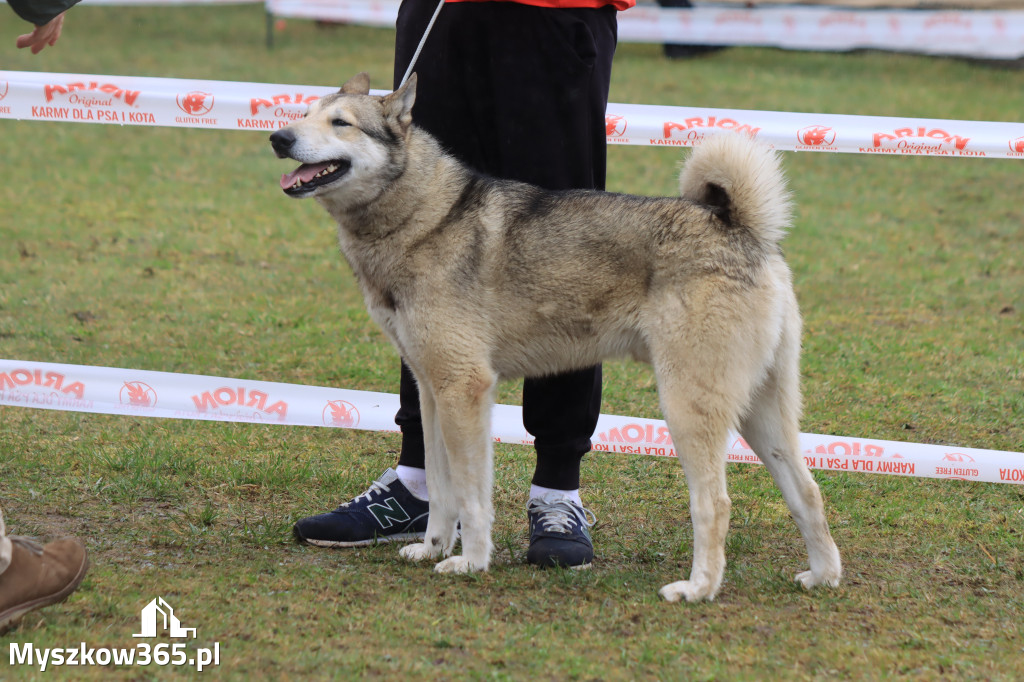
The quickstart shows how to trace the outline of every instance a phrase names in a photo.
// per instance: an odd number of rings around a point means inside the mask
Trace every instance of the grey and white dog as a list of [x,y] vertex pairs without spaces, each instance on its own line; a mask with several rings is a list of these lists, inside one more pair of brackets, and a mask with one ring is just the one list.
[[[819,490],[805,464],[798,446],[800,318],[789,271],[778,246],[790,221],[790,201],[777,155],[743,135],[709,137],[693,152],[680,174],[680,198],[652,198],[591,191],[548,191],[528,184],[483,176],[458,161],[413,122],[416,77],[387,97],[370,96],[366,73],[312,104],[306,116],[270,136],[275,153],[303,164],[280,180],[284,192],[293,197],[314,197],[337,222],[341,250],[354,271],[370,313],[411,368],[419,385],[425,437],[430,513],[424,542],[402,547],[401,556],[414,561],[443,558],[434,569],[454,573],[487,570],[491,556],[493,462],[489,418],[499,378],[544,375],[591,366],[613,356],[631,355],[653,364],[663,410],[689,486],[694,543],[691,577],[665,585],[660,592],[668,601],[714,599],[723,579],[730,500],[726,491],[725,448],[729,430],[736,427],[773,475],[807,544],[810,568],[795,577],[805,587],[839,584],[841,561],[828,527]],[[451,556],[461,523],[462,555]]]

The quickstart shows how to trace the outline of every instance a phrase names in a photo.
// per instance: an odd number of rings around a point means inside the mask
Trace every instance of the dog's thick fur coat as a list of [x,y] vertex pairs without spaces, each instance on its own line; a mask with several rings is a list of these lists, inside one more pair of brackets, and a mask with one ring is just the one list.
[[[776,154],[740,134],[708,138],[693,152],[680,175],[680,198],[651,198],[582,190],[556,192],[478,174],[445,152],[434,138],[411,122],[416,78],[386,97],[369,96],[369,79],[361,73],[332,95],[313,102],[307,116],[270,136],[276,153],[304,164],[280,183],[291,196],[314,196],[338,223],[340,247],[354,272],[371,314],[411,368],[419,385],[425,437],[430,512],[425,541],[402,548],[401,555],[411,561],[446,557],[434,567],[442,573],[487,570],[492,552],[492,462],[490,418],[496,382],[502,377],[537,376],[591,366],[611,356],[632,355],[653,364],[663,411],[689,485],[694,541],[691,577],[663,586],[661,593],[668,601],[714,599],[723,579],[729,512],[724,453],[729,429],[736,427],[773,475],[805,540],[811,568],[795,577],[804,587],[839,584],[840,556],[830,535],[819,491],[798,447],[800,318],[788,268],[778,244],[790,222],[789,198]],[[451,557],[460,523],[462,554]]]

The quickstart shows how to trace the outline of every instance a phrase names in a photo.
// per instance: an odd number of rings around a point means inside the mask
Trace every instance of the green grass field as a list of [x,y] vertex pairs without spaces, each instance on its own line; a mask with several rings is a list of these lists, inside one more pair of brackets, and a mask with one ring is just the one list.
[[[75,533],[89,544],[93,566],[84,584],[65,604],[32,613],[0,642],[50,647],[134,647],[141,607],[161,595],[198,635],[187,651],[220,644],[220,665],[203,673],[231,679],[720,679],[806,679],[1019,680],[1024,672],[1024,487],[816,471],[847,575],[840,589],[804,593],[791,580],[807,561],[802,543],[777,490],[761,467],[729,466],[733,508],[725,586],[714,604],[663,604],[656,589],[688,571],[692,540],[683,477],[673,461],[593,453],[584,460],[584,499],[600,520],[593,534],[598,558],[589,572],[541,571],[527,567],[525,501],[534,458],[527,448],[501,446],[497,452],[496,558],[489,574],[454,578],[400,562],[393,546],[333,552],[295,545],[289,534],[294,518],[336,507],[395,462],[399,442],[393,435],[338,430],[137,419],[0,407],[0,499],[11,532],[46,537]],[[276,184],[284,163],[272,157],[265,133],[2,121],[4,182],[0,189],[0,357],[183,372],[396,392],[398,359],[369,318],[334,241],[333,226],[316,204],[285,199]],[[1024,451],[1024,168],[1021,162],[786,153],[784,160],[798,206],[795,226],[785,245],[804,315],[804,432]],[[865,52],[842,55],[735,48],[688,61],[666,61],[657,46],[623,44],[618,52],[611,99],[620,102],[1004,121],[1021,120],[1024,71],[962,61]],[[9,13],[0,30],[1,69],[330,85],[366,69],[378,87],[390,83],[391,31],[289,21],[268,52],[261,6],[73,9],[60,44],[35,57],[13,48],[25,25]],[[611,148],[609,189],[644,194],[673,193],[678,150]],[[607,366],[604,412],[658,417],[655,387],[647,367],[615,361]],[[34,668],[4,665],[1,679],[169,679],[196,675],[172,666]],[[515,384],[501,387],[502,402],[519,400]]]

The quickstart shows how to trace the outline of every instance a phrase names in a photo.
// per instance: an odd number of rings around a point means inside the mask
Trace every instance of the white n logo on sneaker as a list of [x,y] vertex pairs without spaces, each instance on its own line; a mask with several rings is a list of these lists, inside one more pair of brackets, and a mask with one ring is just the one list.
[[411,517],[397,501],[394,497],[389,497],[381,503],[375,503],[368,505],[367,509],[376,519],[383,529],[391,528],[395,522],[404,522],[409,521]]

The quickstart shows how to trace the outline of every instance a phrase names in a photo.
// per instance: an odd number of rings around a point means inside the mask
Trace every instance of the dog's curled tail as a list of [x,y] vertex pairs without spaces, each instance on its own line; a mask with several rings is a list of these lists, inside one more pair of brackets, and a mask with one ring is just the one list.
[[705,138],[695,149],[684,165],[679,178],[681,197],[705,205],[727,226],[752,230],[759,238],[771,242],[778,242],[784,237],[791,220],[791,208],[790,195],[777,153],[749,136],[738,133],[728,133]]

